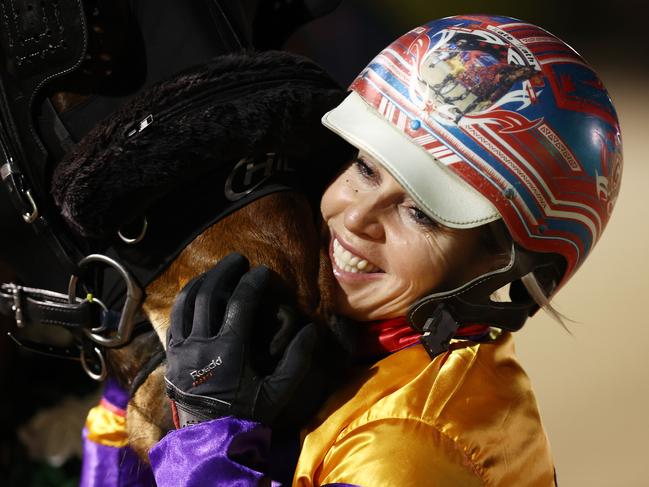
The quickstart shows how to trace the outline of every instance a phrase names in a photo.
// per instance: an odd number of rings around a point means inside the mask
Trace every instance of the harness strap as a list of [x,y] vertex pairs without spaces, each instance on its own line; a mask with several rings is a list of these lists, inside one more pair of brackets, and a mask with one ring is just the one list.
[[61,326],[70,330],[90,329],[99,322],[99,313],[100,307],[91,300],[77,300],[70,302],[67,295],[47,290],[25,287],[11,283],[0,286],[0,313],[9,316],[14,316],[18,327],[23,329],[27,323],[40,323],[46,325]]

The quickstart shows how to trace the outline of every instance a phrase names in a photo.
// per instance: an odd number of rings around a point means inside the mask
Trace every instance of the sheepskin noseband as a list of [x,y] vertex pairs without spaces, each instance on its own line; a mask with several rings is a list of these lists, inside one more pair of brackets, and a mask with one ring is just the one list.
[[[146,285],[197,235],[213,223],[253,200],[274,191],[299,188],[317,202],[324,187],[351,155],[351,148],[320,124],[320,117],[343,99],[345,93],[320,67],[303,57],[283,52],[263,52],[221,56],[154,86],[124,105],[114,114],[97,125],[62,161],[54,170],[51,193],[67,224],[93,248],[105,252],[109,249],[135,268],[141,284]],[[136,245],[127,244],[117,233],[137,235],[146,219],[147,233]]]

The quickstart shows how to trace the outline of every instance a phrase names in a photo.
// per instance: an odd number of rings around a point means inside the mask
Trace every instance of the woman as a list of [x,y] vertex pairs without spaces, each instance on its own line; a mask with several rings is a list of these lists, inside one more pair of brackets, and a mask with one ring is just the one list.
[[[514,356],[512,335],[539,306],[549,307],[548,301],[584,261],[606,225],[618,194],[622,165],[620,134],[615,110],[600,80],[571,48],[542,29],[514,19],[489,16],[461,16],[434,21],[408,33],[383,50],[353,82],[348,97],[322,119],[324,124],[359,149],[358,157],[329,185],[320,204],[337,285],[337,312],[358,322],[357,366],[319,412],[304,433],[292,485],[553,485],[552,458],[529,381]],[[278,461],[269,444],[268,425],[304,398],[294,392],[308,382],[316,336],[312,325],[301,329],[286,348],[283,360],[265,376],[257,373],[250,344],[254,327],[273,317],[260,306],[270,286],[266,268],[248,269],[244,257],[233,255],[185,288],[175,304],[169,338],[167,383],[179,427],[200,423],[171,433],[150,453],[158,485],[245,485],[269,482]],[[493,294],[509,284],[509,302],[496,301]]]

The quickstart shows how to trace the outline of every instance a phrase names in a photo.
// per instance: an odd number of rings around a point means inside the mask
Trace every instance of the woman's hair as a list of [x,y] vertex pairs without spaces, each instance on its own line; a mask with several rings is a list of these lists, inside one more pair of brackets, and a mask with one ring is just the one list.
[[566,321],[571,321],[560,313],[554,308],[542,287],[533,272],[530,272],[522,277],[521,281],[527,292],[537,305],[542,309],[553,319],[558,323],[569,333],[571,333],[565,322]]

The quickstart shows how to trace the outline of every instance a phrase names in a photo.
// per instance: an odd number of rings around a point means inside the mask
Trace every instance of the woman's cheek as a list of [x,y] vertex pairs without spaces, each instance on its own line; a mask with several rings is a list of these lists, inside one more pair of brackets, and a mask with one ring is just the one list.
[[394,298],[398,298],[400,302],[404,299],[409,299],[408,305],[429,293],[442,290],[455,270],[450,266],[459,259],[454,258],[453,252],[458,243],[448,235],[440,234],[419,227],[415,229],[403,229],[398,239],[392,232],[391,239],[385,249],[386,258],[389,262],[389,271],[390,281],[385,291]]
[[325,191],[321,199],[320,210],[325,221],[342,212],[350,203],[353,191],[349,186],[348,179],[345,172],[338,176],[329,186]]
[[324,193],[321,199],[320,209],[324,221],[328,221],[332,217],[334,213],[334,203],[336,199],[334,195],[336,191],[336,187],[334,185],[337,183],[334,181],[327,189]]

